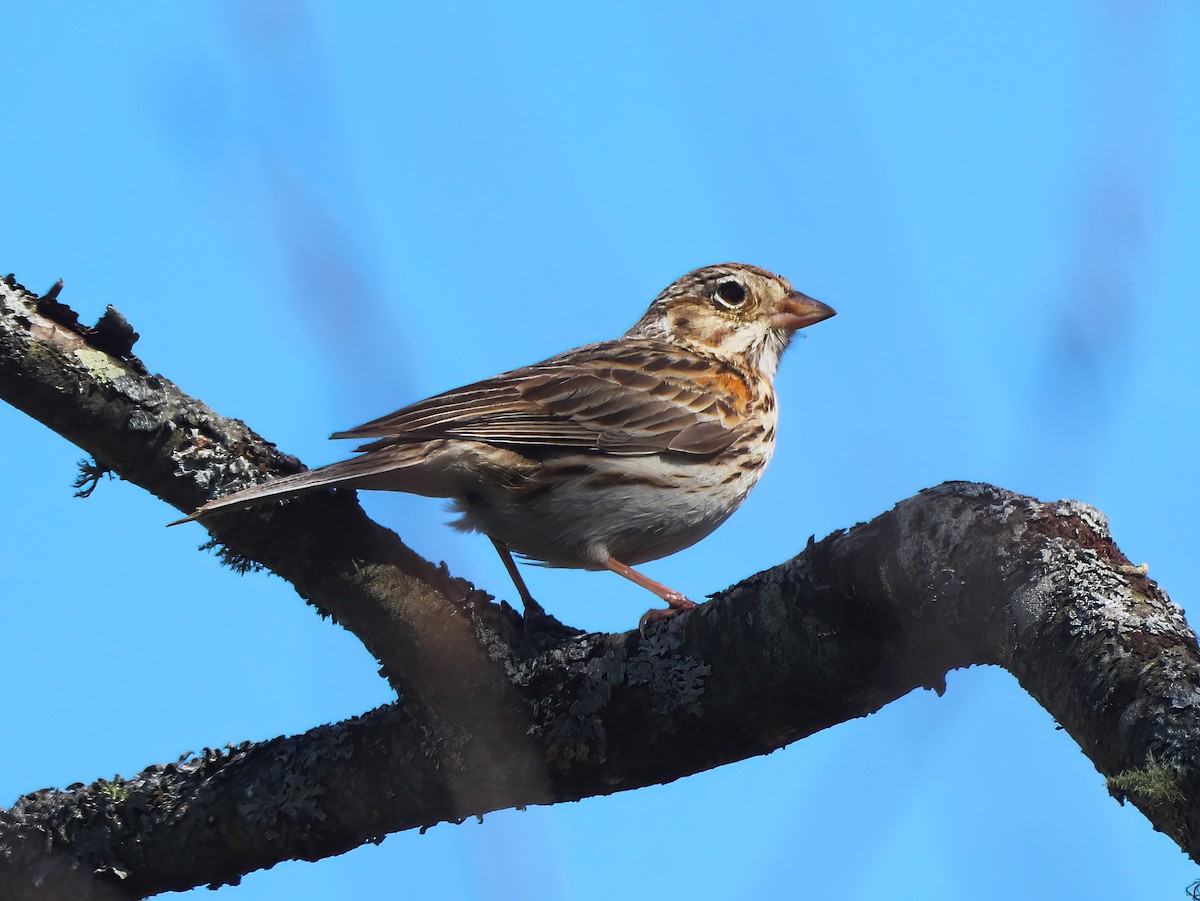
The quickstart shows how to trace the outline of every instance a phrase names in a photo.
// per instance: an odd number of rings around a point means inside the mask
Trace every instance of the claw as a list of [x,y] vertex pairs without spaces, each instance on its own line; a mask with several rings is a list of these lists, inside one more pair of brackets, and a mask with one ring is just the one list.
[[639,620],[638,629],[641,636],[646,637],[650,628],[659,622],[666,620],[678,614],[697,607],[697,604],[680,595],[680,602],[672,604],[668,609],[655,608],[648,610]]

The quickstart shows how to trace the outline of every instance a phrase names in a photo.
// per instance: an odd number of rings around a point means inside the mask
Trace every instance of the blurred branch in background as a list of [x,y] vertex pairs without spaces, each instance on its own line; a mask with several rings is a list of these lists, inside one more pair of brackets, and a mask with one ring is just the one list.
[[[221,11],[230,39],[241,48],[227,70],[208,60],[181,55],[172,58],[166,79],[146,86],[152,98],[151,118],[160,125],[162,138],[193,188],[232,243],[255,247],[276,245],[281,294],[298,312],[293,318],[312,332],[304,352],[325,357],[304,365],[320,365],[337,396],[371,396],[376,390],[402,396],[406,358],[397,352],[406,331],[396,317],[396,303],[384,301],[379,288],[385,279],[372,221],[346,135],[347,117],[340,105],[328,63],[328,53],[308,5],[260,0],[225,4]],[[256,230],[254,240],[247,240],[247,230]]]
[[1167,69],[1165,10],[1160,2],[1137,3],[1115,0],[1090,7],[1088,42],[1090,68],[1083,80],[1085,99],[1083,134],[1089,136],[1081,156],[1091,159],[1079,176],[1074,255],[1047,305],[1056,324],[1029,410],[1029,433],[1043,438],[1026,446],[1041,458],[1053,460],[1063,482],[1091,474],[1094,456],[1082,450],[1079,437],[1089,435],[1100,443],[1121,417],[1140,344],[1144,320],[1153,301],[1149,253],[1156,225],[1152,217],[1169,146],[1166,93],[1171,83]]

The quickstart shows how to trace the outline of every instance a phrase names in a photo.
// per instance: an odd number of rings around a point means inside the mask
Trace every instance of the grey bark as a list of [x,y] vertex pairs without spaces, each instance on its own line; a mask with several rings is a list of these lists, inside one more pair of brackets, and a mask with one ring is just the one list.
[[[228,881],[288,858],[321,859],[391,833],[513,806],[552,803],[660,783],[781,747],[834,724],[865,715],[919,687],[941,688],[947,670],[981,663],[1006,667],[1079,743],[1119,799],[1128,798],[1196,860],[1198,856],[1197,713],[1200,706],[1200,650],[1178,607],[1116,548],[1099,511],[1075,502],[1045,503],[988,485],[948,482],[904,501],[872,521],[812,543],[793,559],[736,584],[697,609],[638,633],[585,635],[552,622],[528,635],[514,610],[412,553],[394,534],[367,519],[349,491],[334,492],[217,520],[210,527],[229,563],[266,566],[290,581],[307,601],[358,636],[379,660],[398,696],[396,703],[301,735],[228,747],[121,779],[33,793],[0,814],[0,898],[130,898]],[[9,279],[0,286],[0,397],[64,435],[106,466],[184,512],[221,492],[300,467],[240,422],[221,417],[131,356],[134,334],[117,314],[87,330],[53,297],[39,299]]]

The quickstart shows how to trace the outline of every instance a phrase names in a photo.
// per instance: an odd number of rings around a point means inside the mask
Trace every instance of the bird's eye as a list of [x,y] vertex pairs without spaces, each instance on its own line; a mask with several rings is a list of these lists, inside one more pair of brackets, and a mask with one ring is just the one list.
[[734,281],[726,281],[717,286],[713,295],[714,300],[722,306],[732,309],[740,306],[746,301],[746,291],[742,285]]

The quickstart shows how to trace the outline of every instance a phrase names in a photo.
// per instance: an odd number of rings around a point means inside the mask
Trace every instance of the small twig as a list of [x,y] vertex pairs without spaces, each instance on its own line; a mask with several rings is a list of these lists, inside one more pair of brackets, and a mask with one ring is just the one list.
[[73,487],[78,489],[73,496],[81,498],[88,498],[93,493],[102,477],[106,477],[111,480],[114,474],[110,467],[85,458],[78,461],[79,472],[73,482]]

